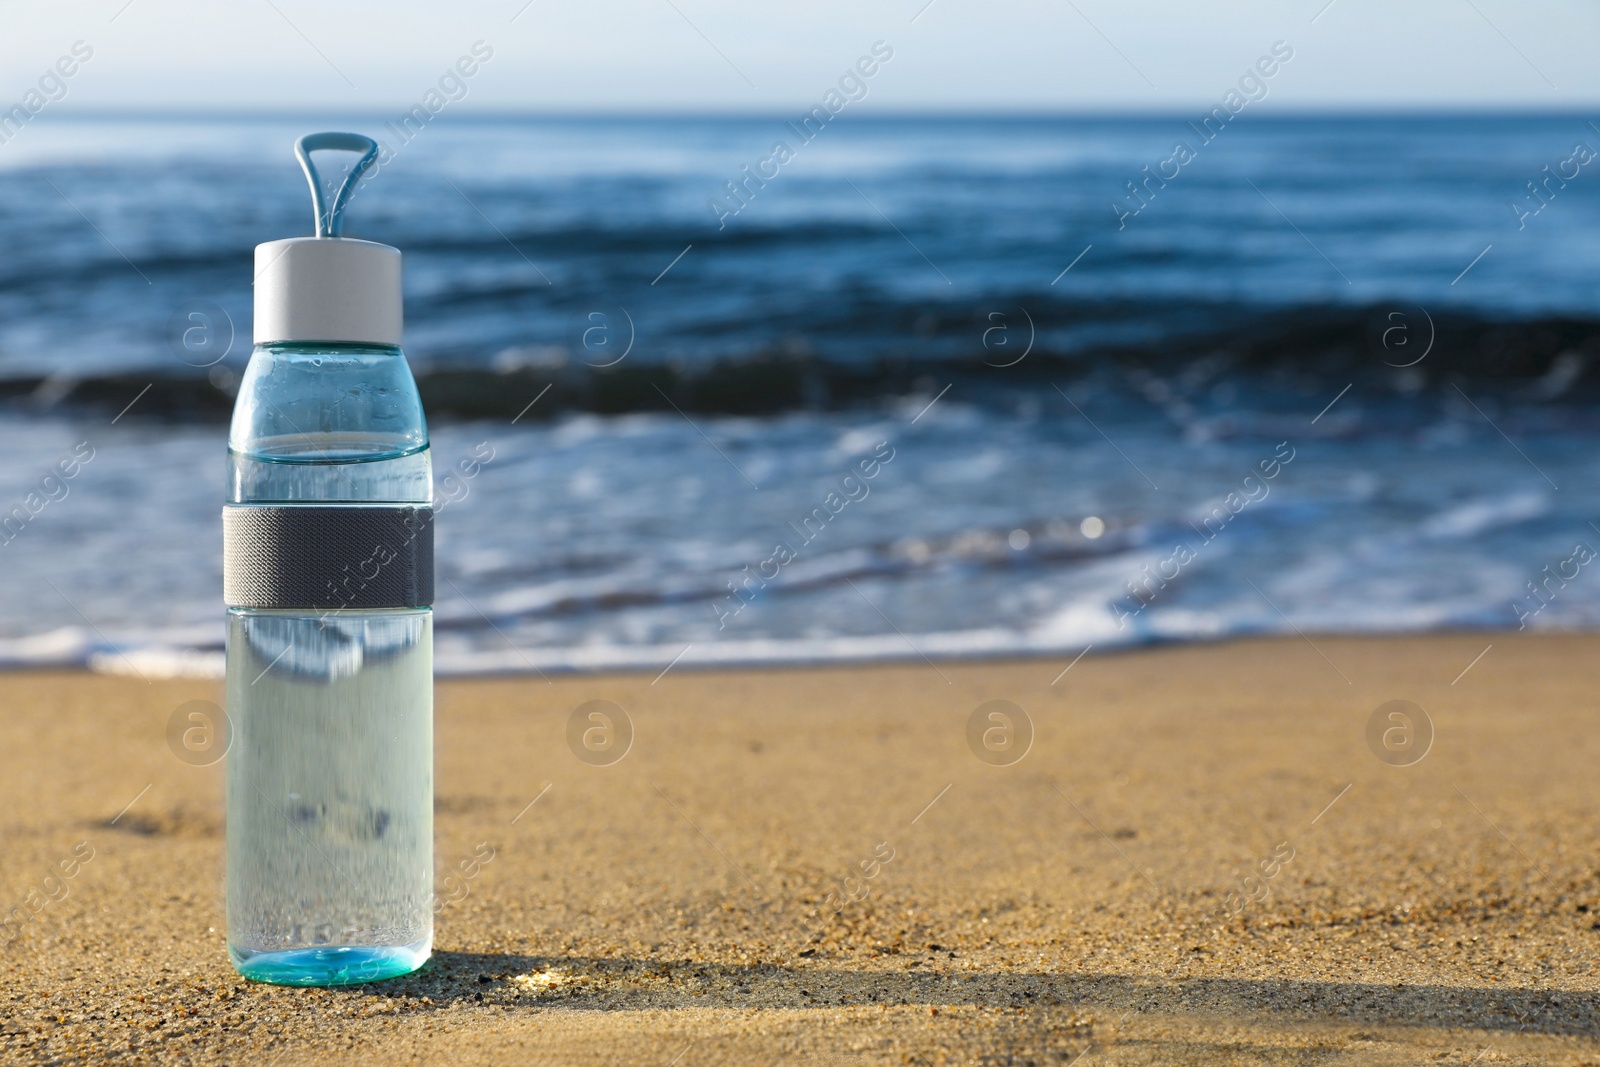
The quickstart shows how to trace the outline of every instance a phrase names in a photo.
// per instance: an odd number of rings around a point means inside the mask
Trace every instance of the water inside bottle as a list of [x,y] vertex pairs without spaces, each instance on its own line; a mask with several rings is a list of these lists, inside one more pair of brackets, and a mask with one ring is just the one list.
[[[227,886],[230,953],[238,970],[247,977],[284,984],[323,985],[376,980],[413,971],[429,956],[432,932],[432,641],[430,608],[326,611],[229,610],[227,635],[227,708],[234,734],[228,758]],[[355,462],[230,455],[232,499],[245,504],[427,501],[430,463],[425,450]]]

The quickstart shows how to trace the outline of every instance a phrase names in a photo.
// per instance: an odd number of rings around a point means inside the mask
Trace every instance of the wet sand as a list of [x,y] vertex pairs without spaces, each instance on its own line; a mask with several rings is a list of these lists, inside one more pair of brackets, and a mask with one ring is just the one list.
[[[434,960],[418,975],[366,986],[306,991],[246,983],[228,965],[222,931],[222,765],[189,766],[167,747],[167,720],[184,701],[220,699],[216,683],[38,673],[0,675],[0,910],[15,920],[0,951],[0,1054],[6,1062],[380,1063],[899,1064],[1600,1063],[1600,867],[1595,682],[1600,637],[1471,634],[1399,639],[1264,640],[1086,656],[1062,676],[1067,660],[839,668],[450,681],[437,686],[437,847],[440,871],[493,849],[438,917]],[[597,699],[625,708],[635,736],[619,760],[568,744],[572,709]],[[1019,760],[1022,734],[985,717],[969,732],[974,709],[997,699],[1024,709],[1035,737]],[[1420,721],[1382,720],[1369,746],[1368,719],[1391,699],[1422,707],[1435,734],[1422,759]]]

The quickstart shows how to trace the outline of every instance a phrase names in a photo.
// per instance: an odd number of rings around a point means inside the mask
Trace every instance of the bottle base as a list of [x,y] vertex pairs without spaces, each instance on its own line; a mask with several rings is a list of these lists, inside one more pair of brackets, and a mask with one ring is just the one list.
[[432,954],[430,940],[404,946],[331,946],[272,951],[257,951],[229,945],[229,954],[237,971],[247,979],[272,984],[296,986],[327,986],[366,983],[402,976],[418,970]]

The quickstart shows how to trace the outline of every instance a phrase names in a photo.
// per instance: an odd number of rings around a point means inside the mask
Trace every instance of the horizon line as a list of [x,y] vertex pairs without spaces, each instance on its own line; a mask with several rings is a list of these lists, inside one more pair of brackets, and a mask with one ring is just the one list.
[[[1073,107],[1019,105],[989,108],[921,107],[852,114],[852,122],[1015,120],[1168,120],[1192,115],[1202,105],[1186,108],[1180,105],[1153,107]],[[1588,116],[1596,109],[1579,106],[1543,106],[1468,104],[1304,105],[1253,115],[1255,122],[1312,119],[1419,119],[1542,117],[1554,118]],[[88,120],[159,119],[265,121],[312,118],[343,118],[384,121],[409,112],[401,109],[300,107],[212,107],[154,106],[92,107],[58,111],[51,120]],[[778,109],[675,108],[641,109],[605,108],[540,109],[492,108],[452,113],[451,124],[532,121],[781,120],[793,116]]]

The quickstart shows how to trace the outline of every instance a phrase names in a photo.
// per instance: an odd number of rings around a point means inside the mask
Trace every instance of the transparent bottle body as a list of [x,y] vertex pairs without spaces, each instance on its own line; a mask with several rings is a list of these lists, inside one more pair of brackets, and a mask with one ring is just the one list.
[[[227,914],[229,951],[238,970],[248,977],[285,984],[320,985],[367,981],[412,972],[431,952],[433,901],[432,608],[267,610],[228,607],[226,704],[233,736],[227,760]],[[427,433],[413,379],[399,350],[380,346],[285,344],[257,348],[243,378],[228,442],[229,504],[282,506],[427,504],[432,492]]]

